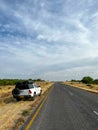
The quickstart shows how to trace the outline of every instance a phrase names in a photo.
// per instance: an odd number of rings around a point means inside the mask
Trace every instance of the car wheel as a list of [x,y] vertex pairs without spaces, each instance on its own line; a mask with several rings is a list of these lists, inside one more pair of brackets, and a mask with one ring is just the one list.
[[12,94],[14,95],[18,95],[20,92],[21,91],[17,88],[15,89],[13,89]]

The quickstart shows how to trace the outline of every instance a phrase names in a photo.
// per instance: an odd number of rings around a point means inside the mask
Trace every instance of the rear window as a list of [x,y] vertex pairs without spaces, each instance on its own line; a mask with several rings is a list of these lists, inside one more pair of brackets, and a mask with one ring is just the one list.
[[16,83],[16,88],[21,89],[19,90],[25,89],[29,89],[29,85],[24,83]]

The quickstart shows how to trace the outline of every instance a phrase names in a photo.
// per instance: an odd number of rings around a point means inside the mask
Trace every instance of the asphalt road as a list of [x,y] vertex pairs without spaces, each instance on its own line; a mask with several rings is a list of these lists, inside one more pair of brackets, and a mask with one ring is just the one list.
[[86,91],[64,85],[56,82],[48,98],[42,108],[38,115],[32,124],[29,130],[98,130],[98,95],[93,93],[87,92]]

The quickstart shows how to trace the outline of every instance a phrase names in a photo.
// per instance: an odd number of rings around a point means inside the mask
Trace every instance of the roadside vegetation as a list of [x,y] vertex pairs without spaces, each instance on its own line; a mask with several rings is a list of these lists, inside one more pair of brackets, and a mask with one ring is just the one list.
[[64,82],[64,84],[70,85],[74,87],[76,87],[87,90],[88,91],[95,92],[93,93],[98,93],[98,79],[93,79],[93,78],[89,76],[86,76],[84,77],[80,80],[73,80]]
[[[21,82],[26,80],[24,79],[0,79],[0,86],[13,85],[15,85],[16,82]],[[35,82],[37,81],[40,82],[41,80],[41,82],[45,80],[39,79],[27,79]]]
[[[41,85],[42,91],[42,96],[40,97],[36,97],[34,101],[27,99],[29,100],[23,100],[19,102],[18,102],[13,98],[12,94],[12,90],[15,86],[15,83],[18,81],[25,81],[23,80],[10,79],[10,80],[3,79],[1,80],[0,81],[0,130],[18,130],[19,128],[25,121],[32,111],[39,101],[44,95],[53,84],[53,82],[47,82],[40,79],[34,80],[33,81],[37,83],[40,87]],[[31,80],[33,79],[28,79]]]

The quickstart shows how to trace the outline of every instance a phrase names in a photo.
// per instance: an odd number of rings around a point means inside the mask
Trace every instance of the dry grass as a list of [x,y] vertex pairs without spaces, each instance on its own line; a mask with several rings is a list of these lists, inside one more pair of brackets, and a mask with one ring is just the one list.
[[5,104],[10,103],[8,102],[13,102],[14,100],[11,93],[13,88],[15,87],[13,86],[0,86],[0,107]]
[[[23,123],[26,119],[29,114],[33,109],[36,105],[40,99],[42,97],[36,97],[36,99],[34,101],[30,100],[22,101],[18,102],[13,98],[11,93],[13,88],[15,87],[13,86],[0,86],[0,130],[18,130],[20,125],[23,124]],[[41,87],[43,91],[42,94],[43,94],[51,87],[53,83],[49,82],[38,82],[37,85],[38,83]],[[43,95],[42,96],[43,98]]]
[[96,93],[98,93],[98,85],[92,84],[84,84],[80,82],[64,82],[64,84],[74,86],[72,87],[76,87],[89,91]]

